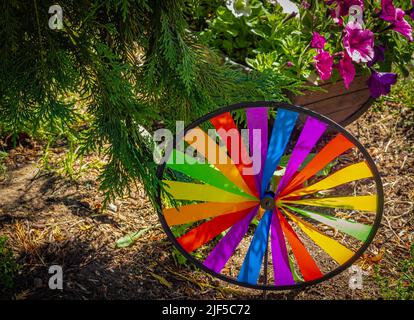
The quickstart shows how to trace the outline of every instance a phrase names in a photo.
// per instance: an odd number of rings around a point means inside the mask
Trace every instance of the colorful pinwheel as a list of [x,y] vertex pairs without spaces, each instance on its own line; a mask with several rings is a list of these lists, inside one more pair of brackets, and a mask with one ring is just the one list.
[[381,181],[374,163],[360,143],[341,127],[325,117],[301,107],[267,102],[257,102],[231,106],[208,115],[189,126],[167,155],[168,163],[160,165],[159,176],[164,182],[164,191],[160,197],[160,219],[165,230],[177,248],[191,261],[204,270],[225,281],[254,288],[286,289],[320,282],[342,271],[358,259],[374,237],[382,216],[383,198]]

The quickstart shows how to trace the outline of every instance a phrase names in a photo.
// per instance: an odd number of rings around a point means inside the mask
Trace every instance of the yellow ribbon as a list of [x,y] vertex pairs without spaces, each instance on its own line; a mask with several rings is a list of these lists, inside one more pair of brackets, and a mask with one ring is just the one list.
[[286,210],[282,208],[282,209],[287,216],[300,227],[300,229],[330,256],[339,264],[341,265],[348,261],[355,253],[349,249],[341,244],[337,241],[326,236],[319,232],[316,228],[291,214],[289,214]]
[[305,205],[312,206],[334,208],[339,208],[353,210],[359,210],[364,211],[375,212],[377,207],[377,195],[370,195],[368,196],[362,196],[340,197],[336,197],[316,199],[289,200],[280,200],[281,203],[288,203]]
[[344,168],[336,172],[322,180],[314,184],[294,191],[284,196],[283,198],[299,196],[315,193],[319,191],[331,189],[338,186],[349,182],[371,177],[373,176],[371,171],[366,162],[359,162],[361,163],[354,164]]

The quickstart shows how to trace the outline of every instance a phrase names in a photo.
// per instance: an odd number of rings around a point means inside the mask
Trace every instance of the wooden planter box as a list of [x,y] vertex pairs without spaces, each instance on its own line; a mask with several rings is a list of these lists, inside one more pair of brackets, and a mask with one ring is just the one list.
[[335,83],[325,83],[318,85],[327,91],[305,91],[303,96],[295,96],[292,100],[294,104],[316,111],[330,118],[341,125],[345,126],[356,120],[365,112],[366,112],[375,100],[370,95],[369,89],[366,83],[368,78],[365,76],[357,76],[351,84],[349,89],[345,88],[343,81],[338,81]]

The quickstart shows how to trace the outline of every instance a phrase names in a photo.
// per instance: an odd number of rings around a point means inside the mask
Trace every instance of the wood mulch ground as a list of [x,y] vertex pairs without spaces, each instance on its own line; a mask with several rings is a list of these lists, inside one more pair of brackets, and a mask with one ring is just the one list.
[[[115,203],[118,211],[100,210],[102,196],[97,190],[98,161],[92,158],[84,160],[90,167],[78,179],[68,179],[40,168],[42,147],[32,143],[24,147],[19,147],[10,151],[6,162],[8,167],[6,175],[0,178],[0,235],[8,235],[9,243],[22,267],[15,280],[15,288],[0,294],[0,298],[11,299],[262,299],[264,292],[236,287],[214,279],[189,265],[177,265],[171,253],[171,246],[158,222],[156,214],[142,192],[133,192],[130,198],[120,199]],[[287,291],[267,294],[266,299],[380,299],[379,287],[374,280],[374,265],[379,266],[383,276],[393,279],[398,278],[397,265],[398,261],[409,256],[409,247],[413,241],[414,219],[414,110],[387,103],[380,112],[371,111],[347,128],[365,145],[380,169],[385,191],[385,214],[378,234],[359,265],[366,271],[362,290],[351,290],[348,285],[350,273],[346,271],[332,279],[321,284],[298,291]],[[64,290],[50,290],[48,286],[48,267],[54,264],[62,265],[64,273]],[[132,246],[125,248],[116,248],[116,240],[138,230],[146,230]],[[64,157],[65,147],[57,147],[52,150],[52,161]]]

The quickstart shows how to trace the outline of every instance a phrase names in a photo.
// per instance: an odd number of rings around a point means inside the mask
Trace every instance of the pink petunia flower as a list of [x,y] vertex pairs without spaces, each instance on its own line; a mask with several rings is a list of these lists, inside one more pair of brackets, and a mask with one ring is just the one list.
[[404,36],[411,41],[413,41],[412,28],[410,24],[404,19],[405,13],[402,9],[396,9],[396,21],[393,22],[392,29],[397,32],[398,32]]
[[344,46],[348,54],[352,59],[354,61],[358,63],[371,61],[374,57],[374,33],[367,29],[362,29],[362,26],[358,23],[348,23],[345,29],[345,35],[343,41]]
[[392,23],[391,27],[394,31],[398,32],[407,38],[411,41],[413,41],[412,28],[410,24],[404,19],[405,15],[405,11],[399,8],[395,8],[392,0],[381,0],[382,8],[381,13],[379,17],[388,22]]
[[355,67],[352,61],[352,60],[347,53],[348,52],[344,52],[344,56],[341,60],[338,65],[338,69],[341,76],[344,81],[344,85],[348,90],[350,85],[353,80],[354,80],[356,73]]
[[393,73],[380,73],[373,70],[371,75],[367,83],[369,87],[371,94],[371,96],[375,98],[379,98],[381,95],[385,95],[389,93],[391,89],[391,86],[395,84],[397,81],[397,74]]
[[332,13],[333,18],[337,21],[335,22],[342,24],[342,17],[348,16],[349,12],[349,11],[352,6],[357,5],[364,9],[364,1],[362,0],[325,0],[328,5],[335,4],[335,8]]
[[325,37],[321,35],[317,32],[313,32],[313,37],[311,41],[311,46],[312,48],[321,49],[321,50],[324,49],[325,45],[327,41]]
[[314,57],[315,61],[315,66],[318,73],[322,81],[330,80],[329,79],[332,74],[333,64],[334,60],[332,56],[328,52],[321,50],[318,54],[318,55]]
[[381,4],[382,10],[380,16],[383,20],[393,23],[395,21],[396,15],[396,9],[393,4],[393,1],[391,0],[381,0]]

